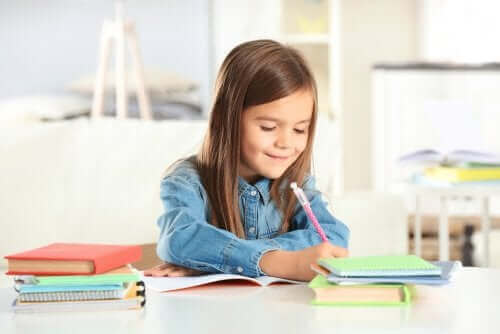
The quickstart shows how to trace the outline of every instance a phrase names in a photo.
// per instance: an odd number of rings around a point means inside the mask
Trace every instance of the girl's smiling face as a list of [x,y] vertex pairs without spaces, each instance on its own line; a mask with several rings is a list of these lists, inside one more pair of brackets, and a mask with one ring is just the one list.
[[249,107],[243,111],[241,122],[241,150],[239,175],[249,182],[254,182],[261,177],[272,179],[279,178],[286,170],[296,160],[306,147],[309,134],[309,128],[313,111],[313,98],[310,91],[301,89],[286,97],[264,104]]

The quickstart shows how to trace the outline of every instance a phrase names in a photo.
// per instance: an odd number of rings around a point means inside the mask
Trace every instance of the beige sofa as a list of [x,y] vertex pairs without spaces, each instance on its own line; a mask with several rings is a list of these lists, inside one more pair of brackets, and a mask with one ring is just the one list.
[[[152,122],[133,120],[115,120],[111,119],[96,121],[78,120],[51,122],[4,122],[0,124],[0,221],[3,229],[0,235],[0,256],[53,242],[85,242],[145,244],[155,242],[158,236],[156,218],[163,212],[159,197],[159,183],[165,168],[177,159],[196,151],[202,140],[206,127],[206,121],[174,121]],[[338,132],[335,125],[326,120],[320,120],[315,147],[315,170],[319,187],[324,193],[335,215],[349,225],[352,231],[351,255],[405,253],[407,249],[406,211],[400,197],[366,192],[336,196],[331,195],[332,190]]]

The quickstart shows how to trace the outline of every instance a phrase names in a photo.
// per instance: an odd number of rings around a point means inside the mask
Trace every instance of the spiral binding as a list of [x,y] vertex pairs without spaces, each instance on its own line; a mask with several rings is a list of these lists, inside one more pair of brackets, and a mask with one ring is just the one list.
[[68,292],[64,291],[58,292],[39,292],[19,293],[19,300],[22,302],[48,302],[71,301],[99,300],[112,299],[118,299],[122,297],[123,291],[121,290],[96,290],[92,291],[74,291]]
[[143,308],[146,302],[146,297],[145,292],[146,288],[144,282],[142,281],[138,281],[137,283],[136,281],[136,286],[141,288],[136,291],[136,295],[143,298],[142,299],[140,306]]

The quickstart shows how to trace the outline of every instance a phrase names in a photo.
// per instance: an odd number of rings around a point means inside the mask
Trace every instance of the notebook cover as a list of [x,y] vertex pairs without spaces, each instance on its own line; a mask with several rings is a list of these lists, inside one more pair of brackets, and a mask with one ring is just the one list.
[[[378,301],[376,302],[362,302],[358,301],[340,302],[335,302],[319,301],[315,299],[311,300],[311,304],[315,305],[334,306],[404,306],[409,305],[411,301],[412,293],[410,287],[404,284],[371,284],[371,286],[375,286],[379,287],[390,288],[398,287],[403,289],[403,299],[399,302],[395,302],[391,301],[383,302]],[[326,278],[322,275],[318,275],[309,283],[308,287],[313,289],[318,288],[328,288],[329,286],[336,285],[335,283],[329,283]],[[358,287],[362,289],[364,285],[358,285]]]
[[430,263],[414,255],[403,255],[399,256],[371,256],[343,258],[325,258],[319,259],[318,263],[322,266],[328,269],[332,273],[338,276],[349,277],[355,277],[360,276],[364,277],[381,276],[429,276],[433,275],[437,276],[441,276],[441,268]]
[[[50,245],[27,251],[6,256],[5,259],[26,260],[39,260],[82,261],[92,261],[94,264],[94,272],[89,274],[99,274],[125,265],[140,260],[142,253],[141,247],[137,245],[126,245],[87,244],[67,243],[55,243]],[[47,275],[57,275],[80,274],[82,273],[54,272],[47,271],[45,272],[34,272],[30,273],[10,271],[6,275],[20,274]]]

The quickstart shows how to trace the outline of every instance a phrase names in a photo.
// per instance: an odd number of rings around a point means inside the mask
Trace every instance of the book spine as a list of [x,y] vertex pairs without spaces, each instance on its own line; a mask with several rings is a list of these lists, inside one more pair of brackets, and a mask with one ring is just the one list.
[[500,168],[473,168],[469,169],[465,168],[453,168],[439,167],[430,168],[425,170],[425,175],[433,178],[451,182],[456,181],[476,181],[495,180],[500,179]]

